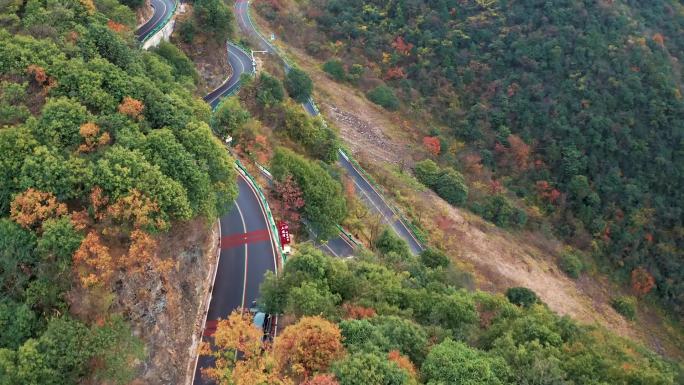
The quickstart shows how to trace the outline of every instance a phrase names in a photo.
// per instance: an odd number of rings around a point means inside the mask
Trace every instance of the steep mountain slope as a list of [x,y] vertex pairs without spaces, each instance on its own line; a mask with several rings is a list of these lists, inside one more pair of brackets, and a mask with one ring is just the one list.
[[[681,93],[682,7],[678,2],[582,1],[521,2],[505,1],[402,1],[318,0],[298,8],[278,1],[260,2],[255,6],[266,18],[273,21],[284,39],[327,61],[327,70],[338,79],[356,84],[378,103],[391,103],[391,92],[377,92],[376,86],[386,82],[417,115],[426,108],[446,130],[425,128],[424,134],[441,139],[443,147],[437,160],[468,174],[467,162],[480,163],[509,198],[521,198],[529,209],[540,212],[553,223],[556,234],[610,263],[623,281],[655,278],[654,293],[679,314],[682,308],[682,191],[684,162],[682,155],[684,104]],[[496,221],[489,212],[490,198],[469,200],[468,208]],[[448,151],[456,138],[470,145],[463,151]]]

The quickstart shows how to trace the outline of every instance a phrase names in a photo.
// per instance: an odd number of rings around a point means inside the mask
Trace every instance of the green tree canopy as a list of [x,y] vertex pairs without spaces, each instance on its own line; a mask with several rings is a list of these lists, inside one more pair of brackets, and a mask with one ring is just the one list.
[[409,383],[409,378],[406,372],[400,369],[397,364],[380,355],[371,353],[359,353],[350,355],[333,365],[332,370],[341,385],[404,385]]
[[463,384],[502,385],[507,383],[510,369],[502,359],[490,356],[486,353],[470,347],[460,342],[456,342],[451,339],[447,339],[430,350],[421,368],[421,373],[429,385],[448,384]]
[[302,190],[305,203],[303,210],[305,218],[319,238],[325,239],[338,233],[337,225],[346,217],[347,211],[346,203],[340,182],[336,180],[321,166],[283,147],[277,148],[271,161],[271,172],[276,180],[281,181],[291,174]]
[[291,68],[287,73],[285,78],[284,85],[290,97],[300,103],[305,103],[309,98],[313,90],[313,83],[310,77],[303,71],[297,68]]

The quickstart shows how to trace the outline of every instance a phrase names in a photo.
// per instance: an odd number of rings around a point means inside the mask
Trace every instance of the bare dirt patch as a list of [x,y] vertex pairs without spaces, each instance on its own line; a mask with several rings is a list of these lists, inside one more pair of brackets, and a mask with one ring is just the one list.
[[[171,41],[181,49],[193,62],[200,76],[200,81],[197,89],[200,95],[204,95],[217,88],[227,79],[231,76],[233,71],[228,61],[228,57],[227,48],[225,42],[218,42],[204,34],[198,32],[193,39],[191,44],[185,43],[180,37],[177,31],[179,27],[176,27],[174,33],[171,37]],[[181,13],[176,16],[176,26],[182,23],[186,20],[192,17],[192,8],[186,4],[183,4]]]
[[179,39],[174,39],[175,42],[195,64],[197,70],[200,76],[200,82],[198,86],[198,91],[202,96],[217,88],[227,79],[232,75],[233,70],[228,61],[228,56],[226,46],[212,41],[202,41],[201,37],[196,37],[194,44],[184,44],[177,41]]

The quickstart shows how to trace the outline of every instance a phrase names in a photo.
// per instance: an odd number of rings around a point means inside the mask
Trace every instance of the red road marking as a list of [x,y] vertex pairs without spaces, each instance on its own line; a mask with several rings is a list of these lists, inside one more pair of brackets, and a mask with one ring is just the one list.
[[241,233],[228,236],[222,237],[221,242],[221,249],[229,248],[245,244],[258,242],[270,240],[270,235],[267,229],[263,229],[245,233]]
[[205,326],[203,333],[203,336],[210,336],[214,334],[217,328],[218,320],[207,320]]

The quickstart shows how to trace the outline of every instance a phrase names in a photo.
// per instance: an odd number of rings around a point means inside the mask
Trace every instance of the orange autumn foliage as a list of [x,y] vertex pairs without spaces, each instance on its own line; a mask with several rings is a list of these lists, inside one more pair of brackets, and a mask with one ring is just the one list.
[[655,43],[661,46],[664,46],[664,39],[663,35],[659,33],[655,33],[652,38]]
[[345,303],[342,307],[345,313],[345,318],[350,319],[362,319],[375,317],[377,315],[376,311],[372,308],[365,307],[358,305],[354,305],[349,303]]
[[157,216],[160,211],[157,203],[135,188],[127,195],[119,199],[107,208],[106,217],[120,223],[124,222],[129,224],[135,229],[140,229],[150,227],[155,227],[159,229],[164,229],[168,226],[167,222]]
[[[227,319],[218,321],[216,330],[213,335],[215,350],[205,341],[200,347],[200,354],[213,357],[215,361],[215,367],[202,368],[202,376],[214,381],[219,385],[250,385],[255,384],[288,385],[293,383],[278,372],[276,363],[268,350],[262,352],[262,330],[253,325],[251,314],[233,311]],[[238,361],[234,351],[240,352],[241,356]]]
[[140,101],[135,99],[128,96],[125,96],[120,104],[119,103],[118,110],[119,112],[132,118],[137,119],[143,111],[144,107],[143,103]]
[[47,75],[44,68],[33,64],[28,66],[26,70],[29,75],[33,75],[34,79],[38,85],[42,87],[42,94],[45,95],[52,88],[56,85],[56,80],[53,78]]
[[531,147],[524,142],[521,138],[516,135],[509,135],[507,139],[510,145],[510,150],[516,165],[519,170],[523,170],[528,167],[529,159],[531,152]]
[[425,136],[422,141],[424,147],[430,154],[434,156],[438,156],[440,154],[441,150],[441,146],[439,138],[435,136]]
[[106,132],[98,137],[98,135],[100,132],[100,127],[94,123],[88,122],[79,127],[79,133],[84,139],[85,143],[80,145],[76,151],[84,153],[90,152],[94,150],[98,147],[108,144],[110,140],[110,135]]
[[638,267],[631,272],[631,285],[634,292],[639,295],[644,295],[650,292],[655,286],[655,279],[646,269],[642,267]]
[[406,78],[407,75],[402,67],[392,67],[387,70],[385,76],[385,80],[390,80],[401,79]]
[[308,379],[299,385],[340,385],[339,383],[333,374],[318,374]]
[[119,265],[125,269],[127,274],[141,274],[147,272],[158,272],[164,274],[170,271],[173,267],[173,262],[170,260],[163,260],[157,255],[156,251],[159,243],[148,234],[140,230],[134,230],[131,235],[131,244],[127,253],[121,259]]
[[27,67],[27,73],[34,76],[35,81],[40,85],[44,85],[47,81],[48,77],[45,71],[42,67],[32,64]]
[[29,189],[15,196],[10,205],[10,218],[23,227],[31,229],[36,229],[40,227],[45,220],[61,216],[67,214],[67,207],[63,203],[59,203],[56,198],[52,193],[39,191],[29,187]]
[[82,210],[73,212],[70,214],[71,220],[76,230],[81,231],[85,229],[92,224],[86,208]]
[[414,45],[410,43],[406,43],[403,38],[404,37],[399,36],[393,41],[392,46],[397,52],[403,55],[409,55],[411,50],[414,46]]
[[483,171],[484,167],[482,163],[482,159],[480,155],[476,154],[466,154],[463,159],[463,165],[465,172],[473,176],[477,177],[481,175]]
[[300,219],[301,219],[300,212],[301,208],[304,207],[305,203],[302,190],[292,176],[288,175],[283,182],[275,182],[275,193],[281,208],[283,219],[288,222],[292,232],[296,232],[299,227]]
[[127,30],[127,27],[124,25],[116,22],[112,20],[108,20],[107,25],[109,29],[117,33],[119,33],[123,32]]
[[403,355],[397,350],[391,350],[388,354],[388,359],[394,362],[410,376],[411,378],[416,379],[417,377],[417,371],[414,365],[409,358]]
[[94,215],[96,219],[101,220],[104,215],[103,210],[109,202],[109,197],[105,196],[102,189],[98,186],[94,186],[90,194],[90,199],[91,205],[93,209]]
[[313,317],[303,317],[297,323],[286,328],[276,342],[275,349],[275,356],[281,370],[289,369],[294,375],[307,377],[315,373],[327,371],[331,363],[343,355],[344,351],[341,332],[337,325],[318,316]]
[[108,285],[114,273],[116,267],[107,247],[102,242],[100,237],[95,231],[91,231],[86,236],[78,249],[74,254],[73,259],[73,266],[80,283],[85,287],[91,287],[97,285]]

